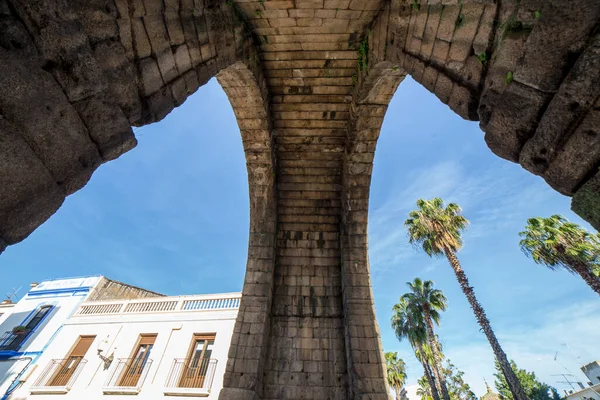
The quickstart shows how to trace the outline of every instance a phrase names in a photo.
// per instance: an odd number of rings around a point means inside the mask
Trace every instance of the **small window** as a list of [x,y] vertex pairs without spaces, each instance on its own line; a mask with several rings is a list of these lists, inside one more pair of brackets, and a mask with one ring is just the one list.
[[50,312],[53,307],[52,305],[46,305],[41,307],[37,310],[33,316],[22,328],[17,331],[13,331],[13,334],[9,340],[1,346],[7,350],[17,351],[25,341],[31,332],[37,328],[37,327],[48,313]]
[[200,388],[204,387],[204,381],[209,367],[215,339],[215,335],[195,335],[189,353],[184,370],[179,383],[179,387],[188,388]]
[[95,336],[80,336],[75,346],[67,358],[63,360],[55,360],[60,362],[57,370],[53,378],[49,381],[48,386],[66,386],[82,362],[87,352],[95,338]]
[[118,386],[129,387],[136,387],[148,362],[150,353],[155,342],[157,335],[153,335],[142,335],[133,353],[132,358],[128,360],[127,364],[125,365],[123,374],[119,382]]

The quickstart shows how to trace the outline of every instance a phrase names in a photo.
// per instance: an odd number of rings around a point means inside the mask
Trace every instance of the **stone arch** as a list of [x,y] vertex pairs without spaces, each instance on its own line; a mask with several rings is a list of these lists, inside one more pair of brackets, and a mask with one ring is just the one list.
[[221,1],[209,0],[198,5],[192,0],[172,1],[152,0],[46,1],[36,2],[0,0],[0,25],[0,116],[0,155],[2,171],[0,175],[0,250],[25,238],[58,209],[66,197],[84,186],[98,166],[132,149],[137,143],[131,128],[160,120],[221,70],[239,60],[257,59],[253,42],[246,27],[233,8]]
[[387,399],[385,373],[373,308],[368,265],[367,214],[373,154],[387,105],[403,76],[409,74],[465,119],[479,120],[491,151],[543,176],[556,190],[574,195],[573,206],[600,227],[600,193],[598,128],[599,68],[597,25],[600,18],[600,3],[593,0],[572,0],[566,8],[561,0],[443,0],[308,0],[304,1],[278,0],[253,1],[193,0],[0,0],[0,227],[0,248],[20,241],[59,208],[66,196],[83,187],[99,164],[115,158],[136,145],[130,125],[139,126],[160,120],[215,74],[228,95],[240,127],[248,167],[251,211],[249,255],[241,305],[230,352],[221,399],[349,398]]
[[599,40],[597,29],[600,18],[600,3],[588,0],[577,0],[566,7],[559,1],[538,2],[453,0],[441,2],[415,2],[399,0],[387,4],[373,25],[369,56],[374,60],[387,60],[405,71],[464,119],[479,120],[489,148],[498,156],[520,164],[523,168],[542,177],[548,184],[561,193],[573,197],[572,209],[600,230],[600,172],[600,147],[598,125],[598,106],[600,99],[600,61],[598,55]]
[[[377,141],[388,105],[394,93],[407,74],[393,66],[391,62],[383,61],[361,72],[352,102],[344,160],[342,186],[342,220],[340,236],[342,260],[342,294],[344,311],[346,347],[350,386],[354,396],[361,394],[384,397],[389,392],[386,376],[385,361],[375,314],[368,253],[368,213],[370,186],[374,155]],[[365,351],[365,347],[369,349],[366,356],[358,357],[355,355]]]
[[219,72],[217,78],[228,97],[235,113],[240,130],[247,163],[250,201],[250,228],[247,266],[240,309],[231,343],[224,381],[224,387],[219,398],[232,399],[252,399],[257,393],[261,395],[264,365],[270,330],[270,320],[269,315],[271,311],[277,223],[275,181],[275,163],[271,122],[266,84],[258,64],[248,65],[240,61]]

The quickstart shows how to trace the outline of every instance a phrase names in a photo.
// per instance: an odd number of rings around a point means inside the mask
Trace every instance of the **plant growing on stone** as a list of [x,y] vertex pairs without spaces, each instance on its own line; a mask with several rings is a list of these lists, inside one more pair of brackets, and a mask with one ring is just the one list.
[[429,257],[446,257],[456,276],[458,282],[472,309],[477,320],[489,342],[505,376],[515,400],[528,400],[514,372],[511,368],[506,355],[499,343],[483,308],[477,299],[465,273],[455,253],[462,247],[461,232],[468,227],[468,220],[462,215],[462,211],[458,205],[451,203],[446,206],[441,198],[435,198],[431,200],[417,200],[417,210],[410,212],[409,217],[405,222],[409,235],[410,243],[423,249]]
[[460,13],[458,17],[456,23],[456,28],[460,28],[460,27],[464,26],[464,14]]
[[[359,71],[367,70],[368,68],[368,53],[369,49],[368,42],[368,37],[369,35],[366,35],[360,43],[358,51],[358,57],[357,62]],[[370,30],[369,33],[370,34]]]
[[600,269],[600,235],[591,233],[574,223],[570,222],[560,215],[553,215],[548,218],[537,217],[528,219],[525,231],[520,232],[521,239],[520,243],[521,249],[526,255],[532,258],[535,263],[544,265],[553,270],[563,269],[573,274],[577,274],[600,296],[600,278],[594,273]]
[[262,16],[262,11],[258,9],[256,11],[255,9],[254,15],[259,18]]
[[513,78],[513,72],[509,70],[506,76],[506,80],[505,78],[506,85],[508,85],[512,82]]
[[413,10],[418,11],[420,10],[420,4],[416,1],[418,0],[412,0],[412,4],[411,5]]
[[480,63],[480,64],[485,65],[488,61],[488,56],[487,51],[485,51],[477,55],[477,58]]

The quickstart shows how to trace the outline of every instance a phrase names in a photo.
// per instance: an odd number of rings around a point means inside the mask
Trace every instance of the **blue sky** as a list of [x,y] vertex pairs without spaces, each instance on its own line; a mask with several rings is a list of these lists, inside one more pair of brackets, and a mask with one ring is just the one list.
[[[538,177],[493,155],[487,148],[477,123],[464,121],[408,77],[402,84],[389,107],[377,148],[371,193],[369,230],[371,267],[377,313],[385,351],[398,351],[407,362],[410,386],[423,374],[407,343],[399,343],[389,325],[391,308],[405,289],[405,283],[417,276],[434,281],[450,300],[438,331],[447,355],[465,374],[478,396],[485,392],[484,378],[493,381],[493,356],[445,259],[431,259],[409,246],[403,222],[417,199],[438,196],[461,205],[472,224],[464,236],[465,246],[458,256],[506,352],[522,367],[535,371],[541,378],[561,389],[569,387],[555,383],[564,379],[553,374],[572,373],[575,381],[584,379],[577,366],[600,357],[597,351],[600,305],[596,296],[579,278],[535,265],[518,250],[518,234],[528,217],[558,213],[591,229],[569,209],[569,199],[553,191]],[[68,198],[62,208],[24,242],[8,248],[0,258],[0,268],[6,273],[0,283],[0,294],[23,285],[20,294],[24,294],[30,282],[53,278],[98,274],[171,295],[235,291],[241,290],[247,252],[249,209],[247,181],[243,151],[235,118],[224,92],[213,79],[160,123],[137,129],[138,147],[117,160],[100,167],[86,187]]]

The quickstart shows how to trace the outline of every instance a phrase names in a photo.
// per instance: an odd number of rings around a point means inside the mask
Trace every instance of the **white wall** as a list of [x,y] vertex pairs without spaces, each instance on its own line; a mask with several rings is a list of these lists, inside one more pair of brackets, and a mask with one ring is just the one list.
[[593,385],[599,384],[600,382],[600,366],[598,362],[597,361],[588,364],[582,367],[581,368],[581,369],[588,378]]
[[597,391],[600,391],[600,385],[594,385],[596,386],[586,388],[586,389],[577,392],[570,395],[565,399],[569,400],[600,400],[600,396]]
[[[219,311],[199,311],[126,315],[94,316],[75,316],[69,320],[40,359],[38,368],[11,399],[24,399],[30,396],[29,388],[37,379],[51,359],[60,359],[65,358],[81,335],[97,335],[85,357],[88,361],[69,393],[62,395],[60,399],[116,399],[121,398],[131,400],[131,396],[123,395],[104,395],[102,389],[111,373],[118,363],[118,358],[129,358],[141,334],[158,334],[150,355],[153,361],[141,391],[135,398],[142,400],[163,398],[165,384],[175,358],[186,358],[194,334],[216,333],[215,345],[211,357],[218,360],[215,376],[208,399],[217,399],[221,387],[237,310]],[[109,344],[108,349],[103,355],[109,356],[114,350],[115,360],[107,372],[103,370],[103,364],[97,355],[98,344],[106,338]],[[36,395],[31,397],[37,400],[57,400],[57,395]],[[176,396],[169,396],[176,400]]]
[[[53,336],[89,293],[85,288],[93,285],[100,279],[96,277],[88,278],[48,281],[43,283],[29,291],[12,309],[10,315],[0,320],[0,335],[10,331],[16,326],[25,324],[35,310],[44,305],[50,305],[55,306],[52,310],[21,345],[19,352],[41,352]],[[81,291],[74,293],[68,289],[81,288]]]
[[13,360],[10,359],[6,360],[0,360],[0,395],[5,393],[18,375],[21,371],[31,363],[31,358],[25,358]]
[[4,320],[6,320],[10,314],[11,314],[14,307],[14,304],[0,304],[0,324],[2,324]]

